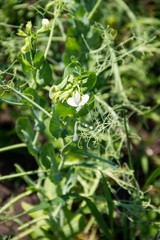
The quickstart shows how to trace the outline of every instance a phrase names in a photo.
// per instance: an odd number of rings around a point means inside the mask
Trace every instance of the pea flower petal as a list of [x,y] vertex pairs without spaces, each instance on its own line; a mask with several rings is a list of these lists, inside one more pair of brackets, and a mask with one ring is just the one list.
[[87,103],[89,99],[89,95],[87,94],[81,96],[79,92],[78,91],[74,91],[76,92],[73,92],[72,97],[68,98],[67,101],[68,104],[73,107],[77,107],[77,109],[75,110],[79,111],[81,107]]
[[79,104],[79,106],[82,106],[87,103],[89,99],[89,95],[87,94],[86,94],[82,96],[82,100]]

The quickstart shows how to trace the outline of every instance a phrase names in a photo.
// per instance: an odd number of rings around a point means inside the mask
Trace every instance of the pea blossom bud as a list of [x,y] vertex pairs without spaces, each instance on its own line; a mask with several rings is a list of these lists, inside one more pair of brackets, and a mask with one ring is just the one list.
[[28,21],[26,25],[26,31],[28,35],[31,35],[32,29],[32,22],[30,21]]
[[22,52],[25,53],[29,52],[30,50],[30,44],[28,36],[26,39],[25,37],[25,44],[21,49]]
[[42,26],[46,29],[50,28],[49,27],[49,20],[47,19],[42,19]]

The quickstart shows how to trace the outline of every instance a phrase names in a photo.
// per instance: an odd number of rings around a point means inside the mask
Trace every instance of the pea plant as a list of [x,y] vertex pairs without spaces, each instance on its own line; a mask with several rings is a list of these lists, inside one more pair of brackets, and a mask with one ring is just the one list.
[[[15,130],[20,142],[0,149],[1,152],[22,148],[26,148],[37,164],[37,170],[26,171],[19,165],[15,163],[15,173],[0,177],[0,180],[22,178],[26,184],[26,191],[14,197],[0,208],[2,223],[14,221],[19,225],[15,230],[1,238],[16,240],[28,236],[32,239],[120,239],[158,239],[159,233],[159,208],[154,205],[150,199],[147,188],[158,175],[154,172],[141,188],[136,175],[136,167],[132,154],[131,143],[140,141],[139,135],[130,125],[128,121],[132,115],[143,116],[150,113],[151,109],[139,95],[134,93],[132,83],[135,71],[141,80],[144,76],[144,72],[138,67],[144,64],[141,56],[153,53],[154,49],[150,47],[151,43],[158,49],[156,40],[143,35],[142,27],[137,23],[134,32],[130,31],[124,38],[112,27],[104,23],[107,9],[113,10],[115,3],[108,4],[104,1],[80,1],[56,0],[45,2],[45,5],[40,2],[33,4],[33,10],[36,11],[38,22],[28,21],[17,29],[18,50],[12,58],[12,64],[0,72],[0,84],[1,102],[14,108],[16,112]],[[10,209],[18,200],[35,193],[39,200],[39,204],[35,205],[22,201],[23,212],[14,216],[10,216]],[[116,0],[118,8],[128,12],[131,23],[136,18],[124,1]],[[26,223],[21,222],[20,217],[27,214],[32,218]],[[32,175],[37,175],[36,180],[33,180]],[[8,81],[7,75],[11,76]]]

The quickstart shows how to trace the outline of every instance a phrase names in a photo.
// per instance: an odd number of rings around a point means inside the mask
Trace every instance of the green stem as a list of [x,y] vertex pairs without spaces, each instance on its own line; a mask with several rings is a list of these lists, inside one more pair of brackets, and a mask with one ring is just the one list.
[[33,191],[31,190],[29,190],[25,192],[21,194],[20,194],[14,198],[12,199],[0,209],[0,214],[8,208],[13,204],[22,198],[29,195],[33,193]]
[[52,40],[52,38],[54,31],[56,20],[56,18],[54,18],[51,30],[48,42],[44,56],[46,58],[51,44]]
[[84,230],[84,233],[87,234],[95,221],[95,219],[92,215],[88,222]]
[[127,126],[125,114],[124,109],[123,111],[124,125],[126,134],[127,144],[128,153],[129,161],[129,165],[131,169],[134,169],[133,164],[131,152],[130,147],[130,139],[129,138]]
[[43,108],[35,102],[33,101],[29,98],[15,89],[11,87],[12,91],[23,98],[29,102],[34,106],[43,112],[50,118],[52,118],[52,115],[49,113]]
[[[57,36],[53,36],[55,37],[51,37],[51,41],[62,42],[63,42],[65,41],[65,37]],[[48,37],[40,37],[38,40],[38,42],[42,42],[48,40]]]
[[[135,22],[137,20],[135,15],[134,14],[125,2],[121,0],[115,0],[120,7],[125,11],[128,16],[128,18],[132,21],[130,22]],[[136,31],[139,36],[141,32],[140,26],[138,24],[136,27]]]
[[111,114],[114,119],[118,121],[118,116],[112,108],[113,107],[111,107],[101,98],[96,95],[94,95],[95,99],[101,104],[104,106],[107,111]]
[[64,155],[63,157],[62,152],[60,155],[61,161],[58,167],[59,172],[60,171],[64,164]]
[[24,4],[19,4],[13,5],[13,9],[17,10],[27,8],[29,7],[29,3],[22,3]]
[[33,146],[35,146],[38,140],[40,133],[38,130],[35,135],[34,139],[32,143]]
[[0,152],[3,152],[15,149],[19,148],[26,147],[26,144],[24,143],[18,143],[20,144],[16,144],[9,146],[1,148],[0,147]]
[[117,63],[115,54],[114,49],[111,48],[110,50],[111,56],[112,66],[114,74],[115,86],[115,90],[116,88],[117,93],[121,94],[122,97],[124,102],[128,102],[127,96],[126,95],[124,91],[121,79],[118,67],[118,64]]
[[98,0],[91,12],[89,13],[88,18],[90,21],[91,19],[99,6],[102,0]]
[[24,106],[24,104],[22,103],[14,102],[10,101],[0,98],[0,102],[1,101],[8,104],[19,106]]
[[51,44],[54,31],[56,23],[56,18],[57,20],[60,11],[59,7],[57,7],[54,12],[54,17],[51,30],[48,42],[44,56],[46,58],[48,54],[49,49]]
[[21,26],[19,26],[8,24],[1,22],[0,21],[0,25],[3,26],[13,28],[17,28],[17,29]]
[[[38,222],[39,221],[44,220],[50,218],[47,216],[41,216],[41,217],[34,219],[28,222],[17,228],[16,232],[19,231],[23,230],[23,229],[27,228],[31,225]],[[29,234],[35,230],[32,228],[28,230],[31,230],[29,232],[27,229],[27,231],[21,233],[17,236],[16,236],[10,240],[16,240],[23,239],[21,238]]]
[[[23,239],[23,237],[27,236],[33,232],[35,230],[32,228],[27,229],[26,231],[24,231],[18,235],[10,239],[11,240],[16,240]],[[13,235],[15,232],[14,230]],[[9,233],[12,234],[12,233],[13,232]],[[26,225],[26,224],[25,223],[25,225]]]
[[43,173],[47,172],[47,170],[36,170],[34,171],[29,171],[21,173],[12,174],[3,176],[0,176],[0,181],[7,180],[5,179],[10,179],[20,177],[27,175],[32,175],[36,174]]
[[[22,177],[29,187],[36,188],[36,184],[35,183],[28,175],[25,175]],[[15,164],[16,171],[19,173],[23,173],[24,171],[24,169],[20,166],[17,164]]]
[[77,129],[78,122],[76,120],[74,127],[74,133],[72,141],[73,139],[73,143],[74,142],[78,140]]

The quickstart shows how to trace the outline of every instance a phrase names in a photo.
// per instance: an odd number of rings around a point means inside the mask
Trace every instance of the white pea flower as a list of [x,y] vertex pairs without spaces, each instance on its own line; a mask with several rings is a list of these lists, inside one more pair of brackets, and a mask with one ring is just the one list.
[[37,33],[41,33],[45,32],[49,30],[49,20],[47,19],[42,19],[42,26],[37,32]]
[[86,104],[87,103],[89,99],[89,95],[87,94],[81,96],[79,92],[78,91],[74,91],[76,92],[73,92],[72,97],[68,98],[67,101],[68,104],[73,107],[77,107],[76,110],[78,112],[82,106]]

